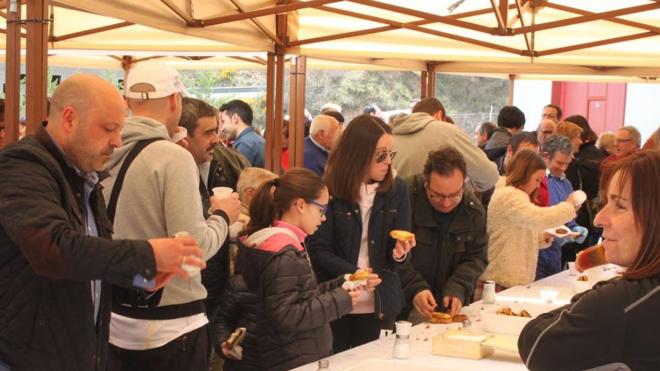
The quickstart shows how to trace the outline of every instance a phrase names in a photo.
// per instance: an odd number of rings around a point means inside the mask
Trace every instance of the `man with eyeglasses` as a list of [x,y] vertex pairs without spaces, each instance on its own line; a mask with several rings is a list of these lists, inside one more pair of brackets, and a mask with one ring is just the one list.
[[616,154],[617,158],[622,158],[627,156],[635,152],[640,149],[641,143],[641,136],[638,130],[633,126],[624,126],[618,130],[616,135],[615,144]]
[[615,139],[615,154],[607,157],[601,162],[601,169],[605,171],[609,163],[624,158],[637,151],[640,150],[641,144],[641,133],[633,126],[623,126],[617,131]]
[[423,172],[409,179],[412,220],[412,231],[416,236],[417,245],[411,253],[412,258],[401,274],[405,294],[409,310],[414,308],[408,319],[416,323],[431,317],[434,311],[445,311],[453,315],[459,312],[462,306],[469,303],[474,290],[475,282],[485,269],[487,264],[487,235],[485,210],[473,194],[465,191],[466,165],[462,155],[452,147],[447,147],[429,153]]

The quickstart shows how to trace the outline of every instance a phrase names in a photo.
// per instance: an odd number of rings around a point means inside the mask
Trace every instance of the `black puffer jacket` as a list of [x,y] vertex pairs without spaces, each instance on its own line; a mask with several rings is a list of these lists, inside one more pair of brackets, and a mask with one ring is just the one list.
[[[98,186],[91,193],[90,202],[100,238],[86,236],[87,211],[83,194],[84,180],[69,165],[44,128],[39,128],[35,137],[27,137],[18,143],[6,147],[0,155],[0,358],[14,370],[84,371],[105,370],[112,291],[109,283],[130,287],[137,273],[150,280],[156,272],[155,262],[151,246],[145,241],[110,241],[111,225],[106,213],[104,202]],[[91,295],[91,280],[103,279],[98,319],[94,322],[94,307]]]
[[[310,265],[306,252],[299,250],[292,245],[286,245],[276,252],[266,251],[257,248],[239,247],[238,260],[239,268],[245,279],[249,290],[257,294],[257,332],[261,370],[288,370],[328,356],[332,353],[332,333],[329,323],[352,311],[351,297],[339,286],[344,282],[341,278],[318,284]],[[247,244],[255,240],[248,239]]]
[[222,343],[227,340],[232,333],[237,328],[242,327],[246,328],[246,333],[242,343],[242,360],[225,360],[224,367],[224,371],[243,370],[259,370],[259,366],[257,354],[257,341],[256,306],[257,298],[255,294],[249,291],[242,274],[236,274],[228,280],[227,285],[219,301],[219,305],[215,314],[212,329],[214,348],[219,356],[223,356],[221,349]]
[[589,229],[589,236],[582,246],[587,247],[596,244],[601,234],[601,230],[593,225],[593,220],[600,208],[599,189],[599,184],[601,172],[601,162],[605,159],[605,154],[592,143],[585,143],[580,148],[579,152],[575,155],[575,159],[570,163],[566,171],[566,176],[570,181],[575,190],[582,189],[587,195],[588,202],[577,212],[576,223]]

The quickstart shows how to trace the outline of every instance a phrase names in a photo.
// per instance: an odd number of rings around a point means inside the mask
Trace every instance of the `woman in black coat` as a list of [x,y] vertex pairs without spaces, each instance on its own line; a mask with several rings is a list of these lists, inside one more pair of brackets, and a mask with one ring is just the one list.
[[410,230],[410,207],[407,187],[403,180],[395,177],[392,165],[392,159],[396,153],[392,150],[393,140],[390,127],[377,117],[362,114],[351,121],[338,144],[330,155],[325,173],[325,179],[332,197],[327,214],[327,220],[314,235],[306,239],[311,259],[320,281],[328,280],[339,275],[355,272],[358,268],[371,270],[383,280],[373,293],[364,291],[351,314],[333,322],[334,351],[339,352],[378,339],[382,327],[390,327],[404,305],[404,298],[400,280],[397,271],[407,258],[407,253],[416,241],[396,241],[388,235],[391,230]]
[[601,201],[599,197],[599,181],[601,173],[601,163],[605,156],[603,152],[595,146],[597,140],[597,136],[591,128],[586,118],[580,115],[572,115],[564,120],[573,123],[582,128],[581,138],[583,143],[580,147],[578,152],[574,154],[574,159],[569,165],[566,171],[566,176],[570,181],[575,190],[583,190],[587,195],[588,202],[579,210],[576,219],[576,224],[587,227],[589,234],[583,244],[579,245],[578,249],[564,259],[566,261],[573,261],[577,251],[596,244],[601,236],[602,231],[593,224],[593,220],[600,207]]

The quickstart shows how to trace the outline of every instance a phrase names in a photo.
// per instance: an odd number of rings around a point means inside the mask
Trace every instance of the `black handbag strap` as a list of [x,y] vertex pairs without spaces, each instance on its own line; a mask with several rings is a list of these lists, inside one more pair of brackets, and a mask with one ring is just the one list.
[[114,184],[108,204],[107,211],[111,222],[114,223],[115,216],[118,199],[124,180],[125,176],[130,165],[141,151],[150,144],[159,140],[164,140],[164,138],[152,138],[149,139],[138,141],[129,152],[121,166]]

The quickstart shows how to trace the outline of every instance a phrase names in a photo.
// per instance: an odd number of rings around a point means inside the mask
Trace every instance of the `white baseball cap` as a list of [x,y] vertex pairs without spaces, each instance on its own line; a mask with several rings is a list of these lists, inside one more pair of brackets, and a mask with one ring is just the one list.
[[185,93],[185,89],[182,82],[179,74],[176,69],[170,67],[160,62],[155,62],[143,62],[139,63],[129,71],[125,87],[125,95],[127,98],[147,100],[148,99],[154,99],[166,97],[176,93]]

